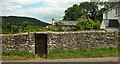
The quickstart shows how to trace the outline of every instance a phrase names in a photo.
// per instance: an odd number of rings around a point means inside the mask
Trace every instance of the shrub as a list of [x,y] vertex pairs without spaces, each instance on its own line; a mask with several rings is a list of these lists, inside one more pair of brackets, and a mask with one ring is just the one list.
[[91,29],[93,29],[94,24],[95,24],[93,20],[89,18],[84,20],[78,19],[77,30],[78,30]]
[[45,29],[39,29],[39,31],[48,31]]
[[24,30],[24,32],[29,32],[29,30]]
[[78,29],[76,27],[72,27],[72,28],[65,30],[68,31],[76,31]]
[[31,32],[37,32],[35,31],[37,30],[33,29],[28,30]]
[[49,25],[48,28],[48,30],[52,31],[56,31],[57,30],[55,26],[51,25]]
[[96,29],[100,29],[100,25],[101,25],[100,21],[97,21],[94,25],[94,27],[92,28]]

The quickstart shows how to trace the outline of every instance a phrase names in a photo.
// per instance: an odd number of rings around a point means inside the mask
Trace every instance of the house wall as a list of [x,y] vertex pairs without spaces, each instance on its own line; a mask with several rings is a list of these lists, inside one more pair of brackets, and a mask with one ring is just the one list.
[[[110,10],[105,12],[104,14],[103,12],[103,19],[118,19],[118,16],[115,15],[115,9],[110,9]],[[106,16],[107,16],[107,17],[106,18]]]
[[120,24],[120,15],[118,18]]
[[0,35],[1,36],[2,36],[2,50],[5,51],[9,51],[14,50],[12,51],[19,50],[28,50],[26,51],[31,52],[35,53],[35,35],[36,33],[41,34],[47,34],[47,51],[51,51],[57,49],[64,49],[66,50],[71,49],[75,49],[90,48],[101,48],[114,46],[115,47],[117,46],[119,42],[118,39],[119,39],[118,36],[118,31],[96,31],[92,30],[94,31],[87,31],[71,32],[32,32],[28,34],[27,33],[23,34],[14,34],[8,35],[10,34],[2,35]]
[[[103,20],[100,29],[106,29],[106,30],[118,30],[118,28],[113,27],[111,28],[111,27],[108,27],[109,24],[109,20],[111,20],[111,19],[113,20],[113,19],[118,19],[118,21],[120,23],[120,15],[119,14],[120,13],[120,7],[119,6],[120,6],[120,4],[116,6],[113,7],[113,8],[111,8],[103,13]],[[118,9],[118,14],[116,15],[116,9]],[[119,25],[120,25],[120,24]]]

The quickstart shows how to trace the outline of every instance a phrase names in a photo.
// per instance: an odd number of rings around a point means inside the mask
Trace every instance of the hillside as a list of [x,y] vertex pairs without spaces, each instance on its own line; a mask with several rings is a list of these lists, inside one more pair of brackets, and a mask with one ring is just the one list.
[[22,22],[27,21],[34,23],[36,25],[46,27],[44,26],[50,25],[50,24],[43,22],[34,18],[27,17],[23,17],[13,16],[2,16],[2,23],[3,25],[7,23],[9,23],[13,25],[20,25]]

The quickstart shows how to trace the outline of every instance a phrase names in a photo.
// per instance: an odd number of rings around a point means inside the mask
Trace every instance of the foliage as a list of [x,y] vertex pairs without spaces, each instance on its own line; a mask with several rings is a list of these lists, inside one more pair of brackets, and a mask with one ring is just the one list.
[[81,10],[81,8],[76,4],[75,4],[71,7],[70,7],[66,10],[65,11],[65,15],[63,20],[70,20],[68,21],[73,20],[78,20],[76,19],[81,17],[80,16],[84,14]]
[[19,28],[19,27],[15,25],[11,25],[11,31],[14,32],[18,32]]
[[71,58],[89,58],[102,57],[118,57],[118,48],[116,47],[111,47],[107,48],[103,48],[89,49],[84,49],[86,48],[79,50],[74,50],[76,49],[68,50],[58,50],[50,51],[47,56],[48,59],[58,59]]
[[72,27],[72,28],[65,30],[68,31],[77,31],[77,27]]
[[100,29],[100,25],[101,25],[100,21],[98,21],[94,24],[93,28],[96,29]]
[[29,32],[36,32],[36,30],[34,29],[29,29]]
[[83,12],[84,12],[86,16],[92,18],[90,19],[95,20],[96,17],[98,13],[98,3],[94,2],[84,2],[80,3],[79,7],[81,7]]
[[38,29],[38,31],[48,31],[45,29]]
[[56,26],[52,25],[49,25],[48,28],[48,30],[53,31],[57,31]]
[[[33,31],[36,31],[43,28],[43,26],[46,26],[50,24],[45,23],[33,18],[24,17],[10,16],[2,16],[2,33],[5,34],[13,33],[11,34],[15,33],[24,32],[28,32],[29,30]],[[33,29],[34,29],[35,30],[33,30]]]
[[24,30],[34,29],[35,25],[31,22],[26,21],[21,24],[21,29]]
[[63,24],[60,20],[60,22],[55,22],[55,24],[57,31],[63,31]]
[[32,53],[25,51],[9,51],[5,52],[2,52],[2,59],[5,60],[22,60],[33,59],[38,58],[38,56]]
[[104,6],[104,8],[108,9],[108,8],[112,6],[117,2],[100,2],[99,5]]
[[89,29],[93,29],[94,23],[95,25],[94,21],[89,18],[84,20],[79,19],[78,22],[77,26],[77,30],[82,30]]
[[26,21],[32,22],[33,24],[44,27],[51,24],[45,23],[43,22],[34,18],[26,17],[13,16],[2,16],[2,24],[5,25],[7,23],[9,23],[13,25],[19,25],[20,27],[21,23],[22,23]]
[[27,27],[28,25],[32,25],[30,26],[35,25],[31,22],[25,21],[21,24],[23,27]]
[[3,34],[7,34],[12,33],[12,34],[22,32],[31,32],[42,31],[46,31],[44,28],[43,30],[41,26],[38,26],[31,22],[27,21],[24,22],[22,22],[20,26],[16,25],[11,25],[13,24],[7,23],[7,24],[3,26],[2,31]]
[[[76,20],[82,16],[83,15],[85,15],[90,18],[94,21],[97,20],[101,21],[102,20],[102,16],[103,12],[107,10],[110,6],[111,6],[116,2],[83,2],[79,4],[80,5],[75,4],[71,7],[69,7],[69,8],[65,10],[65,17],[64,15],[63,20],[75,21]],[[104,8],[101,8],[102,7]]]

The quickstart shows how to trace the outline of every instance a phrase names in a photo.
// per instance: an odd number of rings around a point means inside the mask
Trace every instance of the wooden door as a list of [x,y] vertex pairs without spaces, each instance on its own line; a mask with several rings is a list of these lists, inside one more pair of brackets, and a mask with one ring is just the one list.
[[42,57],[47,54],[47,34],[35,34],[35,52],[38,56]]

